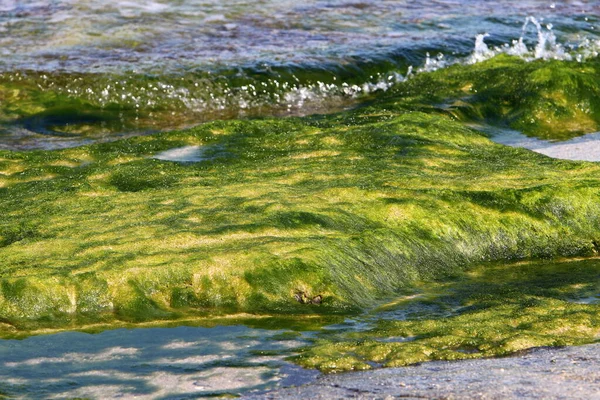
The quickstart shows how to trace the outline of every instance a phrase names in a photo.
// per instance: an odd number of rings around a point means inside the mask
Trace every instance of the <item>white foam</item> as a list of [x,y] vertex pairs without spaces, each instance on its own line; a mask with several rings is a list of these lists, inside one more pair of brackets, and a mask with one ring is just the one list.
[[447,62],[444,58],[444,54],[440,53],[434,58],[431,57],[429,53],[426,53],[426,58],[425,63],[423,67],[419,68],[417,72],[431,72],[448,66]]

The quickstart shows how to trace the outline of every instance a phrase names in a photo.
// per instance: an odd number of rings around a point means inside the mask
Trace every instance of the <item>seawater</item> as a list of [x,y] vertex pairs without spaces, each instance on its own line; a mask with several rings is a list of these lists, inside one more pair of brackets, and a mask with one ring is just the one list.
[[424,73],[456,63],[476,63],[505,52],[529,59],[569,59],[581,62],[597,56],[600,45],[600,3],[596,1],[520,1],[430,0],[421,2],[399,1],[262,1],[258,2],[199,0],[146,2],[141,0],[96,2],[87,0],[23,1],[1,0],[0,9],[0,85],[22,84],[34,97],[44,99],[53,96],[72,105],[35,112],[37,105],[25,100],[0,108],[0,149],[59,148],[189,126],[216,119],[262,116],[304,115],[334,112],[350,108],[416,73]]
[[[545,24],[551,22],[564,43],[577,44],[586,37],[595,35],[599,5],[594,1],[531,1],[501,0],[494,3],[474,0],[377,1],[333,0],[309,0],[301,2],[285,0],[263,0],[258,2],[203,0],[170,1],[112,0],[100,2],[88,0],[1,0],[0,5],[0,43],[3,70],[21,69],[114,72],[132,71],[179,72],[188,68],[240,67],[246,65],[305,65],[342,64],[356,57],[368,60],[379,57],[400,59],[402,54],[410,62],[421,62],[425,51],[434,54],[442,52],[447,56],[464,55],[470,52],[475,35],[488,32],[495,44],[508,43],[519,36],[519,30],[525,18],[532,16]],[[533,29],[527,39],[534,39],[537,33]]]
[[[458,316],[473,309],[472,290],[479,291],[484,278],[477,273],[450,278],[442,284],[421,283],[405,294],[375,308],[349,318],[332,317],[315,324],[290,326],[289,320],[245,320],[252,326],[228,325],[209,327],[198,326],[152,327],[107,330],[99,333],[65,332],[30,337],[19,340],[0,340],[0,393],[17,398],[97,398],[180,399],[255,394],[259,395],[279,387],[296,386],[313,381],[321,375],[318,371],[304,369],[285,360],[287,356],[298,354],[298,350],[315,339],[333,339],[376,329],[381,321],[425,320]],[[568,263],[537,262],[487,266],[490,276],[516,269],[517,273],[508,282],[516,282],[521,273],[530,278],[516,293],[535,287],[540,298],[554,298],[575,303],[600,304],[600,286],[592,278],[598,269],[598,259],[576,262],[586,264],[587,272],[565,283],[563,278],[573,271],[573,266]],[[374,337],[367,334],[370,340],[381,342],[408,342],[420,339],[413,336],[394,336]],[[545,274],[528,275],[541,269]],[[373,362],[372,368],[382,367]],[[558,283],[564,290],[555,288]]]

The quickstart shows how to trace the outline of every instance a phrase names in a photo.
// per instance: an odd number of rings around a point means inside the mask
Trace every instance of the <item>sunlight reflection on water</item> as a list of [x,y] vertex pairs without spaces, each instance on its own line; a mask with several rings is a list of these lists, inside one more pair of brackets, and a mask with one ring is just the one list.
[[19,397],[52,398],[77,397],[106,398],[116,397],[157,398],[180,396],[235,393],[299,384],[312,380],[319,373],[302,369],[283,360],[284,356],[257,355],[257,351],[286,350],[304,344],[297,340],[284,341],[271,339],[281,331],[266,331],[238,326],[209,328],[183,327],[172,328],[120,329],[94,334],[71,332],[32,337],[22,340],[0,340],[0,390]]

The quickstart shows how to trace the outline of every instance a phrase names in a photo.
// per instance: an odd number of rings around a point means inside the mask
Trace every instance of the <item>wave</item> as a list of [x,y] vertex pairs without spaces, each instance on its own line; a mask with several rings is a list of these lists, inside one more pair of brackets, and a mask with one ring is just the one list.
[[[530,16],[525,19],[519,38],[509,42],[500,42],[488,33],[478,34],[469,52],[462,51],[463,42],[430,42],[426,47],[404,48],[372,57],[348,57],[335,63],[258,64],[210,70],[191,68],[179,73],[157,74],[139,73],[115,74],[80,72],[13,71],[0,74],[0,91],[5,101],[0,109],[0,120],[3,124],[3,148],[63,147],[80,144],[84,141],[106,140],[125,134],[137,134],[186,127],[211,120],[268,116],[300,116],[318,113],[329,113],[351,108],[386,91],[416,74],[426,73],[451,66],[475,64],[503,54],[515,56],[527,61],[540,60],[563,60],[583,63],[599,55],[600,39],[582,36],[577,44],[562,44],[557,40],[552,26]],[[452,49],[450,54],[442,52],[441,48]],[[531,27],[535,28],[531,39]]]

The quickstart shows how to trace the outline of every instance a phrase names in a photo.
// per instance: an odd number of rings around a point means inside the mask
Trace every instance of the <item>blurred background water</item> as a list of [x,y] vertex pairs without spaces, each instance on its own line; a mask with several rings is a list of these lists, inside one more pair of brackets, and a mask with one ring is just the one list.
[[[504,0],[493,2],[469,0],[380,1],[336,0],[309,0],[301,2],[285,0],[241,1],[193,0],[164,1],[120,0],[97,1],[85,0],[2,0],[0,4],[0,46],[2,54],[2,70],[9,71],[28,69],[40,71],[105,72],[153,71],[157,73],[182,72],[197,68],[214,71],[220,68],[286,66],[292,65],[322,67],[327,64],[342,65],[356,60],[369,61],[380,59],[417,65],[424,62],[424,52],[442,53],[447,57],[466,55],[472,50],[475,34],[490,32],[489,42],[508,43],[520,36],[520,29],[527,16],[551,22],[561,42],[576,46],[586,37],[597,37],[599,4],[594,1],[530,1]],[[528,39],[535,40],[536,30],[530,30]]]
[[596,55],[600,46],[600,3],[596,0],[559,1],[505,0],[494,2],[470,0],[382,1],[339,0],[335,1],[222,1],[208,0],[146,1],[0,0],[0,123],[0,148],[19,149],[67,147],[102,140],[194,125],[208,120],[254,116],[304,115],[339,111],[386,90],[411,73],[433,70],[453,63],[480,61],[501,51],[532,58],[570,58],[580,60]]

